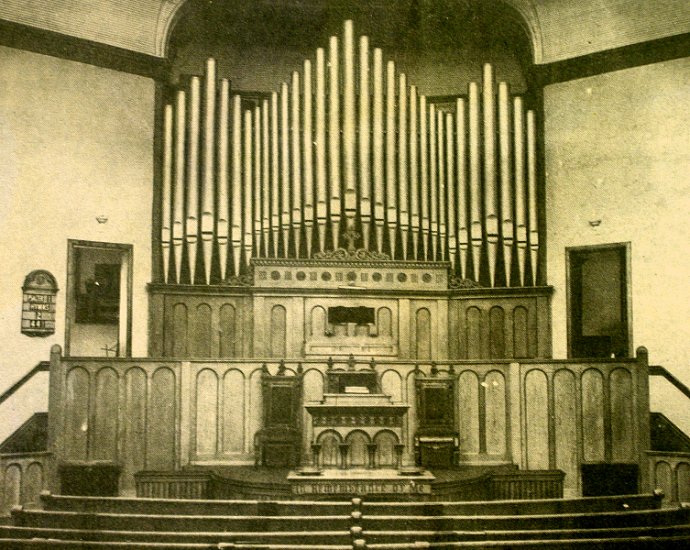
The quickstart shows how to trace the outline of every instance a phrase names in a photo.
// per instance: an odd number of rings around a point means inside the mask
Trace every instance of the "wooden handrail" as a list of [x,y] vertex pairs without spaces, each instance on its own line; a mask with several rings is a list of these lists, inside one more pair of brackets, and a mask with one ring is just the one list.
[[690,388],[687,386],[677,378],[664,367],[657,365],[649,366],[649,376],[660,376],[666,379],[672,384],[688,398],[690,399]]
[[41,361],[30,370],[21,378],[0,395],[0,404],[1,404],[10,397],[24,385],[32,379],[35,374],[42,372],[48,372],[50,368],[50,361]]

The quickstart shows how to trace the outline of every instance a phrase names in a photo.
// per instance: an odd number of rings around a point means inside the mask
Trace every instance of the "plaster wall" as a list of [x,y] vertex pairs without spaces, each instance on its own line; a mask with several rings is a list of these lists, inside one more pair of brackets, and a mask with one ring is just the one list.
[[[631,284],[633,347],[647,346],[651,364],[663,365],[686,384],[690,386],[690,303],[688,247],[690,231],[687,215],[690,210],[690,114],[687,107],[690,84],[690,57],[550,86],[545,89],[546,198],[548,258],[548,282],[556,288],[553,297],[553,336],[554,358],[565,357],[567,352],[566,293],[566,247],[624,242],[631,242]],[[687,400],[665,381],[652,380],[651,409],[665,414],[688,433],[690,429],[690,407]],[[590,221],[602,221],[597,227],[591,227]]]
[[[150,278],[154,84],[151,80],[0,46],[0,141],[3,151],[0,160],[0,253],[3,267],[0,271],[0,392],[10,386],[39,361],[48,359],[51,344],[63,345],[65,317],[67,239],[133,244],[134,253],[133,300],[133,355],[144,356],[147,348],[147,303],[146,284]],[[57,296],[56,333],[47,338],[32,338],[19,333],[23,278],[34,269],[46,269],[56,277],[60,289]],[[36,410],[46,410],[47,388],[44,384],[32,384],[33,390],[19,400],[18,393],[0,406],[0,441]],[[95,218],[100,215],[108,216],[108,222],[100,225]]]

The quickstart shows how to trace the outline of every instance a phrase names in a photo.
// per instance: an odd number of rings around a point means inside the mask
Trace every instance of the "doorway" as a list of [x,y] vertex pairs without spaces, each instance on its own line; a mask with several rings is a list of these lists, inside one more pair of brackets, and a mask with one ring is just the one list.
[[131,357],[132,261],[132,245],[74,240],[68,240],[67,302],[66,313],[65,355],[85,357]]
[[630,253],[630,243],[614,244],[572,248],[567,248],[568,304],[568,328],[569,358],[622,358],[631,356],[630,291],[629,285],[630,277],[629,263]]

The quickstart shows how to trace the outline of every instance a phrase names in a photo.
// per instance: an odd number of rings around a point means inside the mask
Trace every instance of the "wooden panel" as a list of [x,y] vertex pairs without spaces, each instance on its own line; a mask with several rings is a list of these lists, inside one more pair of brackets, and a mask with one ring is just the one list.
[[368,463],[368,456],[367,445],[369,442],[369,437],[364,432],[354,431],[347,435],[346,442],[350,444],[348,456],[349,460],[347,464],[351,467],[365,467]]
[[248,403],[245,409],[248,418],[245,419],[245,425],[247,430],[245,433],[245,450],[248,450],[248,446],[252,444],[252,439],[256,433],[263,427],[263,412],[262,393],[261,374],[260,370],[256,370],[249,375],[247,392],[248,398]]
[[20,504],[21,494],[22,471],[20,466],[16,464],[11,464],[5,469],[4,476],[4,510],[9,510],[12,506]]
[[466,359],[481,359],[483,354],[482,351],[482,315],[480,309],[477,307],[471,307],[466,310],[465,315],[466,320],[465,324],[466,328]]
[[484,380],[485,386],[486,452],[491,455],[504,455],[506,451],[507,434],[506,423],[506,395],[505,380],[503,374],[497,371],[492,371],[487,374]]
[[43,465],[37,462],[30,463],[25,470],[22,491],[22,504],[36,504],[40,503],[40,494],[43,488],[44,478],[44,472]]
[[611,451],[612,460],[624,462],[634,460],[633,399],[632,377],[628,369],[618,368],[611,372],[610,379]]
[[195,395],[196,397],[196,444],[195,448],[197,457],[209,458],[215,456],[217,448],[217,428],[218,412],[217,408],[218,398],[218,378],[216,373],[210,369],[203,369],[197,374]]
[[474,454],[479,453],[479,381],[478,376],[473,372],[469,371],[465,371],[459,376],[458,383],[458,407],[459,429],[459,448],[461,453],[469,453]]
[[554,376],[554,409],[555,431],[555,447],[556,467],[565,473],[564,489],[573,496],[577,495],[578,477],[578,456],[577,433],[576,380],[573,372],[566,370],[558,370]]
[[676,470],[677,482],[677,500],[681,502],[690,502],[690,464],[686,462],[678,463]]
[[124,422],[124,438],[122,444],[122,456],[124,472],[132,474],[145,469],[146,436],[146,391],[147,377],[142,368],[132,367],[125,372],[125,397],[123,418]]
[[582,419],[583,441],[583,458],[585,462],[599,462],[605,460],[604,443],[604,409],[603,400],[604,396],[602,375],[599,371],[592,369],[587,369],[582,376]]
[[376,435],[374,441],[377,445],[376,452],[376,467],[391,467],[395,466],[395,446],[397,443],[397,437],[391,432],[382,431]]
[[390,309],[386,307],[381,307],[383,308],[379,308],[377,315],[377,324],[378,332],[379,336],[385,336],[389,337],[393,335],[392,332],[392,314]]
[[382,374],[381,379],[381,387],[382,393],[391,396],[393,402],[402,402],[402,379],[400,375],[397,371],[389,370]]
[[223,379],[222,451],[226,454],[233,453],[240,453],[244,450],[245,414],[245,378],[243,372],[233,369],[226,372]]
[[170,470],[174,467],[176,403],[176,391],[175,374],[170,368],[162,367],[155,371],[152,377],[150,397],[148,404],[146,468],[150,470]]
[[92,436],[92,447],[89,453],[89,459],[117,461],[118,424],[118,413],[119,409],[118,394],[118,374],[111,368],[103,368],[96,373],[96,387],[94,424]]
[[203,303],[196,307],[194,326],[193,357],[199,357],[208,358],[212,357],[212,313],[210,305]]
[[[323,376],[321,372],[315,369],[308,369],[303,376],[303,403],[319,401],[323,398]],[[311,450],[310,446],[313,441],[313,428],[311,420],[311,416],[305,408],[303,408],[302,418],[303,434],[303,456],[311,456]]]
[[502,307],[498,306],[493,306],[489,312],[489,327],[490,357],[493,358],[506,358],[505,333],[505,313]]
[[187,344],[188,340],[188,310],[186,305],[182,303],[176,303],[173,307],[172,346],[171,344],[172,357],[188,357],[188,348]]
[[270,334],[270,357],[281,358],[286,357],[286,311],[285,307],[276,304],[271,311]]
[[84,368],[76,367],[67,372],[66,387],[65,416],[65,433],[64,446],[65,452],[64,456],[66,460],[82,461],[87,460],[88,423],[89,397],[89,374]]
[[530,356],[528,349],[529,344],[528,323],[528,312],[526,308],[522,306],[514,307],[513,314],[513,357],[518,358],[526,358]]
[[322,467],[335,467],[338,465],[339,445],[340,440],[336,434],[328,432],[324,432],[319,437],[317,442],[321,445],[320,458],[320,463]]
[[667,498],[667,501],[673,498],[674,493],[673,472],[670,464],[664,461],[660,461],[655,465],[654,478],[654,487],[663,491]]
[[419,308],[416,313],[416,359],[428,360],[431,359],[431,315],[428,309],[424,308]]
[[324,336],[326,329],[326,313],[324,308],[320,306],[317,306],[311,309],[310,330],[310,336],[319,338]]
[[220,358],[230,358],[237,356],[237,333],[236,308],[231,304],[223,304],[220,309],[219,314],[219,354]]
[[525,405],[527,460],[527,469],[549,469],[548,409],[548,397],[547,378],[544,372],[534,369],[527,373],[525,380]]

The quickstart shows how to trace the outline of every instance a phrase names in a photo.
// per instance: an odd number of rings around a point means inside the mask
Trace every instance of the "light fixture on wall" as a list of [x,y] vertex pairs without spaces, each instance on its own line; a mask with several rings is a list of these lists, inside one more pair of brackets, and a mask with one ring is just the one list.
[[596,220],[591,220],[588,222],[591,227],[598,227],[602,222],[602,220],[600,219],[594,219]]
[[108,219],[108,218],[106,215],[102,214],[96,217],[96,221],[100,224],[104,224],[107,223]]

